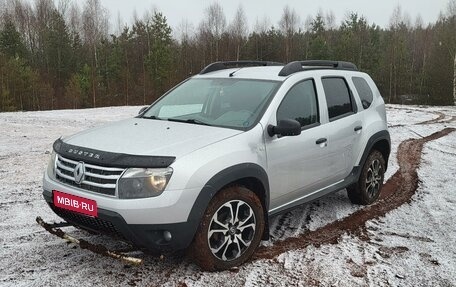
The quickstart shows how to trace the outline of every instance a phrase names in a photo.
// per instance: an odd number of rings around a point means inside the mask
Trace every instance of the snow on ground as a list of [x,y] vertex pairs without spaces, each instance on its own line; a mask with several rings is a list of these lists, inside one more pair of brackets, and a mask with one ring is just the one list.
[[[163,260],[147,255],[142,255],[146,260],[144,266],[127,268],[119,261],[99,256],[64,243],[61,239],[49,234],[35,223],[35,217],[39,215],[49,221],[61,221],[51,211],[41,197],[41,178],[48,161],[52,143],[56,138],[107,122],[135,116],[140,107],[112,107],[96,109],[6,113],[0,114],[0,286],[108,286],[119,285],[158,286],[206,286],[210,285],[229,286],[427,286],[456,286],[456,228],[454,224],[456,197],[456,132],[425,145],[419,175],[421,184],[411,203],[404,205],[381,218],[366,223],[370,241],[364,241],[352,235],[345,235],[338,244],[315,246],[286,252],[271,260],[256,260],[245,264],[237,270],[213,273],[203,272],[188,260],[177,257],[167,257]],[[263,244],[269,246],[280,240],[314,230],[338,219],[348,216],[360,207],[351,205],[344,190],[271,219],[272,240]],[[456,114],[456,109],[452,107],[427,107],[388,105],[387,110],[392,141],[392,152],[386,177],[390,177],[398,168],[396,153],[399,143],[406,139],[423,137],[448,126],[456,126],[455,122],[449,122]],[[122,246],[122,243],[105,236],[95,236],[71,227],[65,230],[77,237],[112,247]]]

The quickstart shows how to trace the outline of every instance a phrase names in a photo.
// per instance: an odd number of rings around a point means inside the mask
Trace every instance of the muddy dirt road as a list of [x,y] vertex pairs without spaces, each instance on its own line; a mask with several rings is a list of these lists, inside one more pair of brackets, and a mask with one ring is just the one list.
[[[408,107],[394,105],[387,108],[392,144],[392,152],[382,200],[369,207],[353,206],[348,199],[344,190],[271,219],[271,240],[264,243],[251,261],[236,270],[214,273],[203,272],[189,261],[180,257],[166,257],[162,259],[139,253],[135,255],[145,259],[145,265],[138,267],[125,266],[122,262],[100,256],[64,243],[61,239],[49,234],[35,223],[35,217],[39,215],[49,221],[60,221],[49,209],[41,198],[41,175],[47,163],[52,141],[62,135],[67,135],[88,127],[135,115],[139,107],[103,108],[99,109],[0,114],[0,258],[0,286],[92,286],[130,285],[135,286],[359,286],[456,286],[456,229],[453,218],[456,214],[456,131],[456,109],[452,107]],[[104,236],[95,236],[71,227],[64,229],[76,237],[114,249],[126,247],[123,243]]]

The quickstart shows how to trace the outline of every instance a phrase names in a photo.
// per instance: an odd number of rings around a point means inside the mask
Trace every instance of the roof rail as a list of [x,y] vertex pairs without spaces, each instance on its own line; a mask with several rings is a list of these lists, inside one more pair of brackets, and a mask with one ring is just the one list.
[[[349,70],[358,71],[356,65],[350,62],[340,61],[318,60],[307,60],[305,61],[297,61],[291,62],[284,66],[278,75],[281,76],[288,76],[294,73],[302,71],[309,69],[328,69]],[[304,66],[309,68],[304,68]]]
[[231,67],[239,67],[260,66],[279,66],[283,65],[283,63],[267,61],[218,61],[220,62],[215,62],[210,64],[203,69],[199,74],[204,74],[220,70],[227,69]]

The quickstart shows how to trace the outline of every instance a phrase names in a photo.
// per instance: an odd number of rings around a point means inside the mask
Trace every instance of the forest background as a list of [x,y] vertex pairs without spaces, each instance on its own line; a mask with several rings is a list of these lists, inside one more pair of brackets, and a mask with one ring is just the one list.
[[315,15],[301,15],[293,7],[284,6],[280,22],[273,24],[264,18],[249,26],[243,7],[239,6],[233,19],[227,19],[219,2],[214,2],[205,9],[204,16],[196,26],[183,19],[182,24],[173,31],[164,15],[156,9],[146,12],[140,17],[133,15],[131,23],[116,25],[99,0],[72,1],[32,0],[0,1],[0,111],[63,109],[71,109],[123,105],[148,105],[170,88],[186,78],[197,73],[205,66],[212,62],[224,60],[258,60],[288,62],[295,60],[318,59],[344,60],[355,63],[361,71],[366,72],[372,76],[387,103],[408,103],[438,105],[452,105],[456,103],[456,0],[450,0],[435,23],[424,24],[420,16],[413,20],[400,6],[394,7],[387,27],[380,27],[356,12],[348,12],[341,23],[336,23],[333,11],[319,12]]

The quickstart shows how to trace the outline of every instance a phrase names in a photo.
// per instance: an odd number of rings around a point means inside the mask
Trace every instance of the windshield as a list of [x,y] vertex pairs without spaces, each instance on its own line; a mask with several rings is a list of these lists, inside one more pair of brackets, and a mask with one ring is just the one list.
[[274,81],[235,79],[205,79],[190,79],[177,87],[155,103],[142,117],[156,119],[187,122],[187,123],[209,125],[245,129],[251,127],[257,120],[271,96],[275,93],[281,82]]

